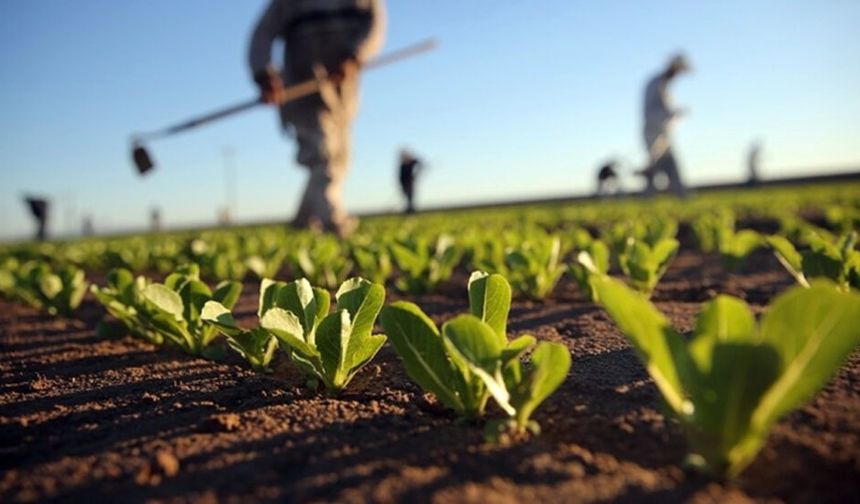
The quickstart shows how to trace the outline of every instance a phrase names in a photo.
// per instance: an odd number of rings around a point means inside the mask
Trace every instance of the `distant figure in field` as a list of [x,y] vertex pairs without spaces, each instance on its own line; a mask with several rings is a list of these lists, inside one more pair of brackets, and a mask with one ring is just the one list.
[[669,189],[680,198],[686,197],[687,190],[681,179],[677,163],[671,150],[671,129],[677,120],[687,114],[686,110],[674,108],[668,86],[676,77],[690,70],[690,64],[683,55],[676,55],[670,61],[667,67],[649,81],[646,87],[644,99],[644,137],[648,158],[648,166],[639,172],[646,180],[645,195],[652,195],[657,191],[654,182],[655,176],[661,173],[668,177]]
[[757,140],[751,146],[748,154],[747,161],[748,176],[747,185],[757,185],[759,182],[759,174],[761,158],[762,142]]
[[38,241],[45,241],[47,238],[47,224],[50,208],[50,204],[45,198],[31,197],[25,197],[25,201],[29,209],[37,224],[37,230],[34,238]]
[[162,227],[162,219],[160,209],[156,208],[152,208],[150,212],[150,230],[153,232],[157,232],[161,231]]
[[[347,236],[356,226],[358,221],[346,213],[342,201],[342,192],[350,161],[350,126],[357,111],[359,75],[362,65],[371,59],[382,46],[385,21],[383,0],[272,0],[254,29],[249,50],[250,68],[264,101],[270,104],[280,105],[281,122],[286,131],[293,131],[298,144],[297,162],[308,169],[309,177],[305,192],[292,225],[299,228],[313,227]],[[316,78],[320,80],[321,87],[319,93],[285,103],[285,84],[295,84]],[[277,39],[285,43],[283,67],[278,69],[271,64],[273,45]]]
[[621,187],[617,170],[618,162],[614,160],[611,160],[602,165],[598,172],[597,181],[597,196],[602,196],[618,194],[621,189]]
[[399,155],[399,180],[401,188],[407,204],[405,213],[410,214],[415,213],[414,198],[415,181],[419,173],[423,168],[423,164],[412,153],[405,149],[402,149]]
[[93,218],[89,215],[82,217],[82,230],[81,232],[83,237],[89,237],[94,236],[95,232]]

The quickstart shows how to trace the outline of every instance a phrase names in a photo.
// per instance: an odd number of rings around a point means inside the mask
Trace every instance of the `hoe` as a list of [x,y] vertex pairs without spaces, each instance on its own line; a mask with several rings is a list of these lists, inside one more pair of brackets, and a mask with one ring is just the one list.
[[[133,162],[139,174],[144,175],[155,167],[153,160],[146,147],[145,142],[168,137],[239,113],[256,107],[265,103],[259,98],[254,98],[201,116],[190,119],[164,129],[133,135],[131,141]],[[437,44],[435,40],[431,39],[409,46],[381,56],[365,65],[364,69],[372,69],[391,64],[434,49]],[[287,87],[284,103],[319,92],[320,80],[313,79]]]

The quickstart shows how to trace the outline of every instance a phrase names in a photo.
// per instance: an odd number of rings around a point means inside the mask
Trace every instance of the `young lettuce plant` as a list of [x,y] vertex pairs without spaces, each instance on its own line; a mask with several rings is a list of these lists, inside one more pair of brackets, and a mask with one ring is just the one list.
[[343,283],[348,277],[353,268],[353,263],[345,247],[336,238],[326,237],[319,237],[295,250],[288,257],[291,265],[298,276],[306,278],[314,285],[319,285],[328,289],[334,289]]
[[718,235],[718,249],[723,261],[727,268],[734,269],[739,268],[750,254],[763,245],[763,240],[760,234],[753,230],[747,229],[736,231],[732,228],[724,228]]
[[797,287],[778,297],[769,307],[761,322],[757,324],[751,310],[742,300],[722,295],[705,305],[689,342],[673,329],[667,319],[646,299],[611,277],[596,275],[593,281],[601,303],[628,339],[654,381],[669,408],[684,426],[691,452],[688,461],[703,470],[724,477],[735,477],[752,462],[764,443],[770,429],[780,418],[807,400],[828,381],[860,341],[860,295],[838,291],[828,280],[812,284],[810,288]]
[[570,272],[580,289],[584,297],[589,301],[593,303],[598,301],[597,294],[591,283],[592,273],[607,275],[610,267],[610,252],[608,247],[600,240],[594,240],[581,250],[577,256],[577,262],[568,267]]
[[538,425],[529,418],[535,408],[559,386],[569,370],[570,356],[566,348],[558,344],[543,342],[537,345],[531,362],[524,366],[519,363],[519,357],[535,345],[535,338],[526,335],[509,342],[506,335],[507,317],[510,309],[511,287],[502,275],[474,272],[469,281],[470,314],[460,316],[444,324],[441,330],[413,303],[398,302],[386,307],[381,316],[383,326],[411,378],[425,390],[433,394],[441,403],[467,418],[476,418],[483,415],[487,401],[491,396],[509,416],[508,420],[488,424],[488,436],[495,438],[501,432],[510,429],[517,433],[538,432]]
[[393,272],[393,266],[390,254],[386,246],[373,243],[363,243],[361,244],[355,244],[351,247],[351,251],[353,259],[360,275],[374,283],[385,285]]
[[536,233],[516,248],[508,249],[505,259],[505,270],[516,292],[537,300],[545,299],[552,291],[566,269],[561,260],[563,256],[560,237]]
[[83,270],[73,265],[66,265],[55,268],[45,261],[35,260],[23,263],[18,270],[13,272],[14,284],[12,295],[36,308],[44,310],[53,315],[70,316],[82,301],[88,287]]
[[619,257],[620,266],[635,288],[649,297],[668,268],[669,264],[676,254],[679,247],[679,242],[673,238],[662,239],[652,246],[631,237],[627,240],[627,245],[624,251]]
[[807,240],[810,244],[810,249],[800,253],[789,240],[781,236],[776,235],[767,237],[766,241],[780,262],[799,284],[808,287],[810,278],[826,278],[832,280],[843,290],[847,290],[851,288],[860,289],[860,253],[855,248],[857,233],[853,231],[841,236],[835,244],[815,234],[808,235]]
[[[278,340],[273,333],[261,327],[248,330],[240,328],[233,317],[231,311],[219,302],[211,300],[206,302],[201,313],[201,317],[203,321],[217,328],[227,339],[228,346],[244,358],[256,372],[269,372],[271,361],[278,347]],[[277,288],[271,280],[265,279],[261,284],[258,317],[274,304],[274,296],[265,294],[271,288]]]
[[275,247],[262,253],[248,256],[244,263],[253,274],[260,279],[271,278],[277,275],[286,259],[288,254],[288,249]]
[[346,280],[336,293],[336,310],[329,314],[330,296],[324,289],[312,287],[306,278],[290,283],[266,281],[261,289],[259,316],[260,328],[272,334],[290,350],[291,358],[310,379],[309,383],[312,387],[321,381],[328,390],[335,392],[343,390],[360,370],[373,359],[386,340],[385,336],[372,334],[376,318],[384,302],[385,290],[382,286],[357,277]]
[[[328,314],[330,306],[330,295],[325,289],[312,287],[307,279],[301,279],[291,283],[279,282],[266,278],[261,281],[257,314],[260,327],[246,331],[238,327],[229,309],[215,301],[210,301],[205,304],[201,316],[204,321],[214,326],[227,337],[228,345],[243,357],[256,371],[267,372],[271,361],[278,346],[278,338],[274,332],[267,329],[267,326],[276,325],[280,318],[289,318],[298,312],[301,329],[301,341],[314,340],[313,334],[321,321]],[[293,311],[288,315],[277,313],[263,320],[267,312],[273,308]],[[307,373],[313,376],[313,371]]]
[[165,279],[164,284],[152,283],[143,288],[142,295],[146,305],[149,323],[169,341],[190,355],[202,355],[217,334],[217,328],[203,322],[201,311],[206,303],[211,300],[217,301],[230,310],[235,304],[241,293],[242,285],[235,281],[225,281],[217,285],[214,291],[199,279],[199,268],[195,263],[179,267],[179,268]]
[[[147,280],[141,276],[135,278],[130,271],[124,268],[116,268],[108,273],[104,288],[93,284],[90,289],[93,295],[118,322],[132,335],[156,345],[161,345],[164,339],[162,335],[150,321],[149,312],[145,304],[142,292],[148,285]],[[103,334],[113,326],[105,325],[100,325],[99,329]]]
[[400,271],[400,275],[395,284],[400,291],[415,294],[420,294],[432,292],[438,284],[450,278],[455,268],[459,263],[463,254],[462,250],[455,245],[453,238],[447,235],[440,235],[432,248],[425,238],[418,238],[403,242],[393,242],[390,247],[391,253]]

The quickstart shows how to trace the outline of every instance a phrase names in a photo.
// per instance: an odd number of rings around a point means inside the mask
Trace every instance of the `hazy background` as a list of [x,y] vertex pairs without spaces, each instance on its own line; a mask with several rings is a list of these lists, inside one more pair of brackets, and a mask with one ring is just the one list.
[[[675,90],[676,104],[689,107],[692,115],[677,128],[676,153],[688,183],[744,179],[747,148],[754,138],[764,139],[763,177],[859,168],[860,160],[860,1],[591,2],[564,0],[526,2],[389,0],[387,51],[432,36],[442,41],[437,52],[364,76],[361,113],[354,126],[354,162],[345,193],[353,211],[400,209],[395,173],[397,149],[408,145],[431,166],[417,191],[420,206],[591,192],[598,164],[610,156],[624,157],[631,166],[642,164],[641,103],[644,84],[676,50],[685,50],[694,64],[695,72],[678,80]],[[223,148],[232,148],[237,171],[238,221],[290,218],[304,186],[306,172],[294,163],[294,145],[279,134],[274,110],[263,109],[150,145],[159,168],[140,179],[129,162],[128,139],[132,132],[156,128],[255,95],[244,56],[250,31],[267,0],[77,0],[6,0],[0,3],[0,239],[31,234],[32,224],[19,197],[25,192],[50,195],[54,202],[51,229],[55,234],[79,232],[83,214],[92,215],[97,233],[147,227],[150,207],[160,206],[165,226],[214,223],[217,209],[225,203]]]

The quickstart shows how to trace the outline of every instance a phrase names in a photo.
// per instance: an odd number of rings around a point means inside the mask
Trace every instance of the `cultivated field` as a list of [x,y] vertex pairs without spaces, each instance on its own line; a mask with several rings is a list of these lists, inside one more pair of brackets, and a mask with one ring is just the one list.
[[421,216],[369,218],[349,241],[276,227],[252,227],[0,248],[0,501],[348,501],[460,502],[729,501],[850,502],[856,500],[860,475],[860,293],[860,257],[855,236],[860,227],[860,184],[708,193],[684,203],[666,200],[540,205]]

